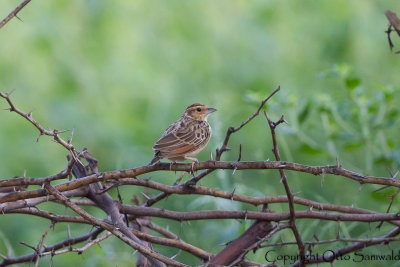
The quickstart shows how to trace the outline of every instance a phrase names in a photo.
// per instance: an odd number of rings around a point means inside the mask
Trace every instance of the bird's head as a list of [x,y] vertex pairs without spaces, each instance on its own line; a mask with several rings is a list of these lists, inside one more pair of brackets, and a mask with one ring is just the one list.
[[203,104],[196,103],[187,107],[183,115],[192,119],[202,121],[206,121],[209,114],[216,111],[216,109],[214,108],[210,108]]

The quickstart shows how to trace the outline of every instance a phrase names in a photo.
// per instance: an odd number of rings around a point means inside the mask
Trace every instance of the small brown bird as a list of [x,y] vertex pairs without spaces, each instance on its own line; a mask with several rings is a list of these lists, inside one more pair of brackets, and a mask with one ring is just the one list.
[[216,111],[216,109],[207,107],[206,105],[196,103],[188,106],[182,116],[168,127],[160,138],[153,147],[154,153],[154,157],[150,163],[152,165],[160,161],[161,159],[166,158],[174,162],[188,159],[193,161],[193,164],[199,162],[194,156],[198,154],[207,145],[212,133],[211,128],[207,121],[207,118],[209,114]]

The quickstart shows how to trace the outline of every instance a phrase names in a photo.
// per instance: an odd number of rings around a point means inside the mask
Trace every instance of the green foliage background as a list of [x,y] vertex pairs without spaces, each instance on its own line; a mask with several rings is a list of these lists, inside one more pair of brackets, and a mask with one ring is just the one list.
[[[168,125],[180,116],[185,107],[197,101],[219,109],[209,120],[213,128],[213,137],[207,148],[198,157],[206,161],[221,143],[228,127],[237,125],[255,111],[258,103],[279,85],[283,89],[267,104],[270,117],[277,119],[283,114],[289,124],[278,128],[278,139],[283,159],[300,163],[318,165],[336,164],[336,159],[347,169],[375,176],[389,176],[388,168],[395,172],[400,166],[399,116],[400,106],[400,56],[390,53],[385,33],[388,23],[383,13],[387,9],[400,13],[399,1],[327,1],[306,0],[302,1],[117,1],[73,0],[69,1],[32,1],[19,15],[23,22],[14,19],[0,31],[0,91],[16,90],[12,96],[18,107],[27,112],[32,109],[34,118],[49,129],[75,129],[74,144],[78,149],[86,145],[98,160],[102,171],[146,165],[152,158],[152,145]],[[28,177],[48,176],[64,169],[67,151],[44,136],[36,143],[37,130],[15,114],[2,111],[0,115],[0,180],[23,175],[25,169]],[[380,193],[371,193],[377,186],[362,186],[345,178],[326,175],[324,178],[290,172],[288,176],[292,191],[303,197],[319,201],[385,211],[389,201],[384,194],[391,194],[390,189]],[[195,221],[190,224],[161,220],[154,220],[179,234],[183,239],[211,252],[218,252],[222,247],[218,245],[235,238],[250,225],[251,221]],[[285,194],[277,171],[238,171],[234,175],[229,171],[217,171],[203,180],[202,185],[252,196],[269,196]],[[0,215],[0,253],[16,255],[31,253],[20,241],[35,245],[50,222],[42,219],[19,215]],[[94,247],[82,255],[68,254],[53,258],[54,266],[131,266],[135,257],[129,248],[114,238],[110,238],[99,247]],[[270,137],[265,118],[260,116],[231,138],[232,151],[223,156],[223,160],[236,160],[240,143],[243,147],[242,160],[258,160],[273,159]],[[155,206],[180,211],[215,209],[238,210],[242,209],[255,210],[252,206],[201,196],[173,196]],[[335,238],[337,231],[337,223],[303,220],[298,224],[306,240],[312,240],[315,232],[319,238]],[[378,232],[373,224],[345,223],[340,224],[342,237],[361,237],[384,234],[392,228],[386,225]],[[67,224],[57,224],[45,242],[49,245],[66,238]],[[164,172],[150,175],[153,180],[171,185],[178,175]],[[0,4],[0,14],[3,18],[17,5],[16,1],[2,0]],[[121,189],[125,203],[129,202],[133,194],[140,194],[143,188],[125,187]],[[198,260],[183,252],[176,258],[189,264],[201,264]],[[265,250],[260,250],[255,254],[249,253],[249,259],[264,263]],[[362,253],[388,253],[391,249],[386,246],[377,246]],[[91,228],[70,225],[73,237],[86,232]],[[176,254],[178,249],[155,246],[168,257]],[[368,261],[361,264],[383,267],[397,262]],[[61,213],[71,214],[59,205],[40,205]],[[276,212],[287,210],[287,205],[269,205]],[[280,234],[285,242],[293,239],[290,230]],[[296,247],[283,249],[278,253],[295,254]],[[337,261],[337,266],[354,265],[348,261]],[[104,217],[102,211],[90,210],[97,216]],[[0,109],[8,108],[5,101],[0,101]],[[50,259],[43,259],[43,266],[50,264]],[[394,243],[391,248],[397,251],[400,247]],[[398,211],[397,200],[392,211]],[[400,44],[399,38],[394,38],[395,44]]]

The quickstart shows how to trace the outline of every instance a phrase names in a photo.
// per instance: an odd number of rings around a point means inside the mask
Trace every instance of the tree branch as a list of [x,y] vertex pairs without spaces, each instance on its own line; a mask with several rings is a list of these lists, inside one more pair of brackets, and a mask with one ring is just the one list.
[[11,13],[0,22],[0,29],[12,19],[12,18],[17,17],[19,19],[17,16],[17,14],[32,0],[24,0],[21,4],[16,7]]
[[[239,170],[254,169],[252,170],[280,169],[303,172],[315,175],[330,174],[346,177],[356,181],[362,184],[374,184],[400,187],[400,180],[389,178],[367,176],[347,170],[338,165],[330,166],[312,166],[283,161],[245,161],[237,162],[207,161],[196,164],[194,168],[198,170],[203,169],[235,169]],[[170,163],[160,163],[152,166],[145,166],[129,169],[106,172],[102,172],[86,176],[80,179],[71,181],[61,184],[55,186],[56,189],[61,192],[77,188],[101,181],[116,180],[123,178],[129,178],[156,171],[190,171],[193,165],[189,163],[175,163],[170,170]],[[35,190],[9,193],[0,197],[0,203],[35,197],[46,196],[44,188]],[[12,179],[0,180],[0,187],[5,186],[17,186],[21,184],[21,180]],[[35,184],[45,184],[45,179],[36,177],[37,181],[32,181]],[[32,182],[24,179],[23,184],[29,184]],[[185,182],[181,186],[187,185]]]
[[[290,189],[287,179],[286,175],[283,169],[279,169],[280,177],[285,189],[286,194],[288,198],[289,209],[290,213],[290,219],[289,223],[295,237],[298,247],[300,259],[300,266],[303,267],[305,266],[305,247],[298,229],[296,223],[295,211],[294,206],[294,197]],[[268,116],[264,110],[264,114],[268,122],[272,138],[273,144],[273,152],[277,161],[281,161],[279,150],[277,143],[275,129],[278,125],[285,122],[283,115],[277,122],[271,121]]]
[[64,196],[53,187],[49,184],[45,184],[45,188],[48,192],[56,197],[61,201],[67,206],[69,207],[84,218],[90,221],[94,224],[101,227],[106,230],[110,232],[133,248],[146,255],[147,255],[154,266],[164,266],[158,262],[160,261],[174,266],[183,266],[187,267],[187,265],[177,262],[157,253],[127,237],[121,232],[112,226],[94,217],[86,212],[82,209],[71,202]]
[[[179,221],[196,220],[221,219],[254,219],[270,221],[277,221],[290,220],[291,216],[290,212],[272,213],[249,211],[204,210],[206,211],[183,212],[171,211],[164,209],[122,204],[120,206],[120,210],[125,213],[131,214],[137,216],[148,216],[166,218]],[[351,213],[347,214],[337,213],[317,212],[309,210],[304,211],[295,211],[295,215],[297,219],[314,218],[314,219],[338,221],[356,221],[365,222],[388,221],[400,219],[400,213],[384,213],[362,214],[357,214]]]

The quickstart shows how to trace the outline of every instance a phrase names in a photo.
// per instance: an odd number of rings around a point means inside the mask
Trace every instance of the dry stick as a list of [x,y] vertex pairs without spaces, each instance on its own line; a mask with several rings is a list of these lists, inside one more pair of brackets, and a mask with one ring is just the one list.
[[[201,179],[213,171],[214,170],[207,169],[206,170],[195,176],[189,180],[183,183],[178,185],[180,187],[189,187],[189,181],[191,181],[190,184],[194,184]],[[164,192],[162,192],[154,197],[147,200],[142,206],[150,207],[151,206],[163,199],[169,196],[171,194]]]
[[[396,241],[400,241],[400,237],[376,237],[372,238],[373,237],[364,239],[358,238],[338,238],[325,240],[315,241],[303,241],[304,244],[313,246],[327,244],[341,242],[360,242],[367,243],[372,242],[387,243]],[[274,246],[280,247],[290,245],[297,245],[297,242],[279,242],[281,243],[276,243],[270,244],[260,245],[260,247],[276,247]]]
[[[44,241],[47,236],[48,232],[54,227],[55,223],[53,220],[50,225],[47,229],[42,236],[41,240],[38,247],[38,252],[41,253],[39,252],[43,249],[44,243]],[[35,261],[35,267],[38,267],[39,265],[40,256],[38,254]]]
[[[197,257],[203,260],[207,260],[214,255],[203,250],[185,242],[181,240],[175,239],[171,239],[158,237],[147,234],[131,229],[132,232],[141,239],[148,242],[165,246],[178,248],[188,252]],[[55,255],[73,251],[81,253],[88,248],[85,247],[80,249],[68,249],[64,251],[57,251],[54,249],[51,251],[47,250],[36,254],[37,259],[50,254]],[[98,243],[105,239],[103,238],[98,240],[94,243]],[[31,259],[28,259],[28,256],[25,256],[26,261],[31,261]]]
[[14,9],[11,13],[0,22],[0,28],[1,28],[10,21],[13,17],[17,17],[19,19],[17,16],[17,14],[32,0],[24,0],[21,4]]
[[44,256],[50,255],[53,257],[54,255],[58,255],[72,252],[76,252],[79,254],[81,254],[88,249],[93,246],[97,244],[111,236],[112,236],[112,233],[108,232],[102,236],[91,241],[87,243],[87,244],[80,248],[74,248],[70,247],[67,249],[55,251],[45,252],[41,254],[42,258]]
[[[39,204],[44,202],[57,200],[54,196],[41,196],[43,197],[31,198],[23,199],[12,202],[8,202],[0,204],[0,213],[6,213],[9,211],[16,209],[28,207],[34,207]],[[80,187],[82,188],[72,189],[74,190],[65,191],[64,194],[67,197],[81,197],[86,196],[88,192],[88,188],[86,187]],[[0,194],[1,198],[2,194]]]
[[140,225],[145,226],[159,233],[168,238],[173,239],[179,239],[179,237],[170,231],[162,227],[161,227],[153,222],[149,221],[151,220],[136,219]]
[[[275,233],[276,226],[273,226],[270,220],[256,220],[245,232],[236,239],[229,242],[225,248],[216,255],[209,261],[208,265],[213,267],[222,266],[232,266],[236,263],[242,260],[242,258],[247,254],[249,246],[251,247],[266,236]],[[267,205],[264,205],[262,214],[267,212]],[[245,213],[245,218],[247,218],[247,213]]]
[[[95,206],[97,207],[95,203],[91,200],[83,199],[71,199],[71,203],[72,202],[77,205],[82,206]],[[55,201],[58,202],[60,201]]]
[[[280,169],[279,171],[282,183],[283,183],[288,199],[289,208],[290,214],[290,219],[289,223],[290,225],[298,245],[300,260],[300,265],[301,267],[305,266],[305,247],[298,229],[296,223],[295,211],[294,206],[294,197],[290,189],[284,170]],[[268,116],[264,110],[264,114],[267,120],[270,129],[273,142],[273,152],[277,161],[281,161],[279,150],[277,143],[275,129],[278,125],[285,122],[283,115],[277,122],[271,121]]]
[[[333,175],[346,177],[356,181],[361,184],[373,184],[400,187],[400,180],[391,178],[368,176],[347,170],[338,165],[328,166],[313,166],[283,161],[243,161],[239,162],[209,161],[204,162],[200,162],[194,166],[196,170],[206,169],[206,172],[218,169],[233,169],[241,170],[252,169],[254,170],[281,169],[302,172],[317,175],[333,174]],[[102,172],[86,176],[80,179],[71,181],[54,186],[61,192],[77,188],[101,181],[103,182],[111,180],[134,177],[144,174],[157,171],[171,171],[168,163],[161,163],[151,166],[143,166],[130,169],[119,170],[107,172]],[[0,203],[42,196],[46,195],[43,189],[10,193],[0,197]],[[0,180],[0,187],[7,186],[18,186],[22,184],[31,184],[40,185],[44,183],[44,178],[38,178],[30,180],[20,180],[16,179]],[[190,163],[183,164],[177,163],[172,166],[172,171],[189,171],[192,166]],[[186,186],[190,185],[190,180],[178,186]]]
[[[395,193],[392,195],[388,197],[391,199],[391,200],[386,211],[386,213],[389,213],[394,200],[396,196],[400,193],[400,189],[397,189]],[[375,228],[379,228],[378,229],[382,227],[380,226],[382,226],[384,222],[383,221]]]
[[[361,249],[367,247],[378,244],[382,243],[381,238],[387,238],[394,237],[400,233],[400,228],[395,228],[394,230],[380,238],[371,238],[371,242],[359,242],[339,249],[333,252],[332,254],[328,255],[325,254],[321,256],[315,257],[310,257],[307,262],[311,264],[315,263],[328,262],[332,262],[339,257],[343,257],[342,256]],[[300,266],[298,261],[291,265],[291,267]]]
[[[113,200],[109,194],[105,193],[99,194],[102,188],[100,183],[89,184],[89,191],[87,197],[95,202],[105,213],[111,217],[112,223],[116,229],[128,238],[134,242],[138,245],[146,249],[150,249],[148,245],[135,236],[130,230],[124,223],[121,213],[119,212],[117,202]],[[84,147],[82,152],[80,155],[88,161],[88,166],[75,165],[72,170],[73,174],[78,180],[82,177],[88,174],[90,169],[92,173],[98,173],[98,161],[90,154],[88,150]],[[161,267],[165,266],[165,264],[145,254],[143,254],[153,266],[157,266]]]
[[[42,255],[47,252],[51,253],[58,250],[71,245],[77,244],[90,239],[94,239],[97,236],[103,231],[105,231],[101,228],[98,228],[93,231],[78,237],[74,238],[69,238],[62,241],[51,246],[48,246],[44,248],[44,249],[40,251],[40,255]],[[26,255],[22,256],[13,258],[6,258],[1,262],[0,263],[0,267],[6,266],[19,263],[28,262],[32,262],[37,257],[37,253],[33,253]]]
[[250,251],[251,251],[252,249],[255,254],[255,250],[260,247],[260,244],[269,240],[273,235],[279,231],[290,227],[290,225],[289,224],[285,224],[283,225],[275,225],[273,229],[270,231],[269,231],[267,235],[262,238],[258,240],[254,243],[244,250],[243,250],[239,256],[237,256],[237,259],[230,264],[230,266],[234,266],[235,264],[239,263],[242,258]]
[[[14,184],[20,184],[21,186],[36,185],[41,185],[46,182],[50,182],[56,180],[64,179],[68,177],[71,174],[72,168],[75,162],[75,158],[71,158],[68,162],[66,168],[62,171],[56,174],[40,178],[18,177],[12,179]],[[6,181],[12,181],[10,180],[0,180],[0,188],[16,186],[14,185],[9,185],[10,183]]]
[[[271,93],[267,98],[262,101],[256,112],[249,117],[249,118],[242,122],[239,126],[235,128],[231,126],[228,129],[222,145],[219,149],[216,149],[216,161],[220,161],[222,155],[225,151],[229,151],[231,149],[227,147],[231,134],[237,132],[257,116],[267,101],[276,93],[281,89],[279,87]],[[200,180],[215,170],[211,169],[206,169],[206,170],[195,176],[189,180],[181,184],[181,186],[188,186],[196,184]],[[152,205],[170,195],[164,192],[148,200],[143,206],[152,206]],[[177,164],[170,164],[170,171],[172,165],[172,170],[174,169],[173,166]],[[193,170],[193,166],[191,164],[191,170],[187,170],[189,171]],[[194,169],[198,170],[197,168]]]
[[[146,216],[166,218],[178,221],[203,220],[218,219],[255,219],[269,221],[277,221],[290,220],[291,216],[290,212],[272,213],[250,211],[207,210],[190,212],[180,212],[157,208],[145,207],[132,205],[122,204],[119,209],[123,212],[137,216]],[[374,213],[370,214],[348,213],[350,214],[335,213],[319,212],[308,210],[302,211],[295,211],[294,215],[298,219],[318,219],[332,221],[349,221],[370,222],[400,220],[400,213]]]
[[13,91],[12,91],[8,93],[1,93],[0,91],[0,97],[5,98],[8,103],[10,107],[8,110],[11,112],[14,112],[25,118],[39,130],[39,135],[37,140],[39,140],[40,136],[44,135],[51,136],[53,137],[55,142],[58,143],[67,149],[71,153],[72,157],[82,165],[84,165],[79,161],[78,156],[79,154],[71,143],[72,136],[72,134],[70,140],[66,141],[59,136],[59,133],[62,133],[66,131],[60,131],[55,129],[53,130],[47,130],[42,127],[34,118],[33,120],[32,111],[25,113],[23,112],[17,108],[15,106],[11,100],[10,97]]
[[[129,229],[123,222],[121,214],[118,209],[118,202],[115,201],[106,193],[97,194],[102,191],[99,184],[95,184],[90,185],[90,189],[88,197],[91,199],[101,208],[108,214],[110,215],[114,225],[116,225],[120,230],[120,231],[133,239],[136,239],[136,236],[140,238],[145,241],[168,246],[176,247],[189,252],[200,258],[204,259],[208,259],[212,255],[202,250],[184,242],[180,240],[170,240],[163,238],[158,238],[134,229]],[[94,173],[98,173],[97,164],[97,160],[91,156],[87,149],[83,149],[82,155],[89,163],[90,167]],[[74,175],[79,178],[84,170],[75,173],[79,170],[75,170]],[[139,260],[138,258],[138,266],[139,264]],[[133,234],[132,236],[131,231]]]
[[[205,195],[227,199],[240,202],[252,204],[256,206],[264,204],[281,203],[285,203],[289,201],[287,195],[264,197],[252,197],[210,188],[202,186],[180,187],[182,186],[170,186],[158,183],[147,179],[127,178],[119,179],[119,185],[133,185],[142,186],[146,188],[150,188],[165,192],[169,194],[188,194],[192,195],[194,194]],[[347,213],[358,213],[371,214],[376,212],[370,210],[326,203],[322,203],[294,196],[293,200],[294,203],[321,210],[337,211]]]
[[[148,227],[170,238],[162,238],[143,233],[139,231],[131,229],[130,230],[134,234],[141,239],[145,241],[153,243],[171,247],[175,247],[186,251],[203,260],[207,260],[214,255],[183,241],[178,239],[178,237],[169,231],[147,220],[139,220],[140,224]],[[25,213],[39,216],[51,219],[53,224],[56,222],[70,222],[91,224],[91,222],[85,219],[80,217],[68,216],[57,216],[53,214],[51,217],[45,216],[43,215],[47,212],[30,209],[21,209],[14,211],[20,213]],[[62,245],[57,248],[51,247],[47,247],[42,251],[43,245],[42,241],[38,251],[38,252],[32,255],[36,256],[36,260],[51,253],[53,255],[65,253],[67,252],[65,251],[59,252],[54,252],[58,249],[62,249]],[[19,262],[25,262],[34,260],[34,256],[25,255],[27,256],[17,257]],[[70,249],[66,251],[74,251],[75,252],[83,252],[84,249]],[[8,259],[6,261],[10,264],[16,263],[18,260]],[[35,211],[31,214],[30,211]]]
[[[146,179],[125,178],[120,180],[120,185],[136,185],[159,190],[171,194],[195,194],[206,195],[228,199],[240,202],[252,204],[256,206],[264,204],[283,203],[289,202],[287,195],[267,197],[251,197],[200,186],[183,187],[169,186]],[[52,196],[43,197],[0,204],[0,211],[4,213],[26,213],[44,217],[53,220],[58,220],[56,222],[69,221],[65,219],[59,220],[60,216],[49,213],[40,214],[41,211],[34,209],[22,209],[20,208],[34,206],[47,200],[50,201],[56,198]],[[333,211],[348,213],[375,214],[376,212],[367,209],[363,209],[326,203],[322,203],[294,196],[293,201],[297,204],[320,210]],[[68,197],[75,196],[83,196],[87,194],[86,188],[79,188],[78,191],[65,191],[63,194]],[[84,200],[72,200],[70,201],[77,205],[95,205],[94,201]],[[400,226],[400,221],[391,221],[390,223]],[[78,222],[83,222],[86,220],[82,219]],[[140,223],[145,224],[146,220]],[[79,217],[71,217],[71,219]],[[171,236],[166,237],[173,238]]]
[[[185,220],[223,219],[230,219],[234,218],[239,219],[266,219],[275,221],[290,219],[290,213],[275,213],[270,215],[266,215],[264,213],[249,211],[205,211],[189,212],[183,213],[170,211],[163,209],[155,209],[143,207],[139,207],[128,205],[121,205],[120,210],[137,216],[144,215],[167,218],[180,221]],[[362,209],[319,203],[319,208],[323,210],[331,210],[349,213],[347,214],[318,212],[314,212],[310,210],[296,212],[296,217],[300,218],[315,218],[338,221],[343,220],[349,221],[353,220],[366,222],[371,221],[376,221],[382,218],[386,221],[398,226],[400,225],[400,221],[393,221],[399,218],[398,213],[384,214]],[[69,216],[63,216],[36,209],[24,208],[22,209],[17,209],[5,212],[8,213],[14,213],[29,214],[49,219],[58,222],[66,222],[85,223],[90,224],[90,222],[81,217]],[[278,196],[276,197],[271,197],[269,203],[287,202],[287,196]],[[315,202],[311,202],[306,200],[300,200],[295,197],[294,201],[299,204],[306,205]],[[369,215],[367,216],[356,216],[358,215]],[[173,238],[171,235],[166,237]]]
[[136,236],[145,241],[170,247],[173,247],[181,249],[188,252],[201,259],[206,260],[207,260],[214,255],[201,249],[183,241],[178,239],[174,239],[164,238],[154,236],[132,229],[131,230]]
[[[125,178],[119,180],[119,185],[137,185],[155,189],[171,194],[195,194],[206,195],[223,198],[246,203],[252,204],[256,206],[264,204],[281,203],[285,203],[289,201],[287,195],[282,196],[262,197],[251,197],[232,193],[201,186],[182,187],[178,186],[169,186],[146,179]],[[347,213],[374,214],[377,213],[370,210],[346,206],[336,205],[314,201],[294,196],[293,201],[297,204],[320,210],[325,210],[342,212]],[[390,223],[395,225],[400,226],[400,221],[390,221]]]
[[49,184],[45,184],[44,187],[50,194],[55,196],[67,206],[84,218],[90,221],[94,224],[110,232],[133,248],[144,254],[149,256],[153,261],[151,262],[158,265],[158,261],[153,260],[155,259],[170,265],[175,266],[181,266],[187,267],[188,265],[183,264],[164,256],[141,245],[135,242],[131,239],[126,236],[112,225],[106,223],[96,218],[89,214],[81,208],[73,204],[69,199],[64,196],[52,186]]
[[53,213],[49,213],[49,212],[37,209],[29,208],[19,208],[21,209],[16,209],[9,211],[5,212],[6,215],[7,213],[14,214],[27,214],[44,218],[56,222],[81,223],[86,224],[91,224],[91,222],[79,216],[75,216],[57,215]]

